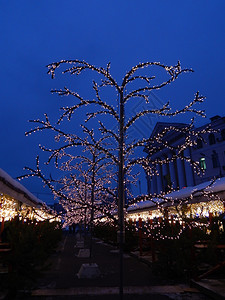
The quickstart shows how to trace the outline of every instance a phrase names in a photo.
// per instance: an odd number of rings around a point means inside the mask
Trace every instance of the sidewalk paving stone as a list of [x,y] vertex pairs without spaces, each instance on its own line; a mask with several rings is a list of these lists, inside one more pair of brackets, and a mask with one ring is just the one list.
[[[115,300],[119,299],[119,256],[118,249],[99,240],[93,239],[93,254],[92,258],[88,258],[76,257],[80,248],[75,247],[78,241],[75,235],[71,234],[66,234],[59,250],[56,254],[51,257],[51,268],[43,273],[43,277],[38,281],[32,295],[25,298],[34,300],[45,299],[84,299],[99,300],[104,299],[111,300]],[[198,300],[207,300],[211,299],[202,294],[195,288],[191,288],[186,285],[175,285],[168,280],[167,283],[159,277],[154,276],[150,266],[139,259],[133,254],[132,256],[126,253],[124,260],[124,300],[144,300],[142,299],[161,300],[171,299],[178,300],[185,300],[189,299]],[[88,263],[95,263],[98,265],[100,272],[99,278],[78,278],[77,274],[80,269],[82,264]],[[89,246],[85,240],[84,244],[85,248]]]

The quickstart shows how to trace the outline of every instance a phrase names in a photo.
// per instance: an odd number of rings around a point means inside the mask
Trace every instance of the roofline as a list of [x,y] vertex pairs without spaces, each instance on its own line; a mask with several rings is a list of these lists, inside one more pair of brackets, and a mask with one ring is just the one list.
[[[24,197],[29,201],[36,206],[41,205],[42,205],[42,201],[35,197],[32,193],[28,191],[29,193],[29,194],[25,191],[17,187],[10,182],[4,177],[3,178],[0,174],[0,182],[1,182],[5,185],[10,189],[14,191]],[[17,184],[19,183],[10,176],[3,170],[1,170],[5,173],[12,179],[12,183],[13,182],[15,181]],[[11,197],[10,192],[7,193],[7,192],[8,191],[4,192],[4,187],[3,189],[3,194],[6,194]],[[21,201],[19,202],[23,202],[22,200],[16,199],[16,196],[15,199]],[[26,189],[25,186],[24,188]]]

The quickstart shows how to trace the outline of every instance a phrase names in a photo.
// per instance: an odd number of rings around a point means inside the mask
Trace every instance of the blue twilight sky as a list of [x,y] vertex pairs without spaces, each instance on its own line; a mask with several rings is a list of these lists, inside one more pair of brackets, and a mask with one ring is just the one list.
[[[201,108],[206,110],[207,120],[198,120],[198,125],[207,122],[209,117],[216,115],[225,115],[225,0],[217,0],[180,1],[120,0],[107,1],[99,0],[42,0],[38,1],[30,0],[0,0],[0,55],[1,59],[0,74],[0,167],[10,174],[13,178],[23,174],[23,166],[34,166],[39,143],[45,143],[48,137],[39,134],[29,137],[25,137],[24,132],[32,127],[28,120],[42,117],[45,112],[54,118],[58,113],[58,108],[62,105],[63,99],[49,93],[52,88],[60,88],[68,81],[73,84],[74,89],[86,89],[82,79],[78,81],[60,77],[53,80],[46,74],[47,70],[45,66],[49,63],[63,59],[83,59],[99,66],[105,66],[110,60],[112,65],[111,72],[119,81],[123,74],[139,62],[152,61],[158,61],[170,65],[177,64],[177,59],[181,61],[182,66],[194,68],[195,73],[182,76],[172,87],[153,95],[153,101],[161,103],[171,99],[174,107],[179,107],[193,98],[194,93],[198,90],[207,98]],[[36,181],[25,180],[21,183],[41,199],[48,200],[47,190],[42,188],[41,184]],[[145,134],[150,134],[157,119],[148,119]],[[77,115],[73,123],[74,129],[83,121]],[[143,193],[146,188],[143,177],[141,187]],[[176,119],[183,122],[183,117]]]

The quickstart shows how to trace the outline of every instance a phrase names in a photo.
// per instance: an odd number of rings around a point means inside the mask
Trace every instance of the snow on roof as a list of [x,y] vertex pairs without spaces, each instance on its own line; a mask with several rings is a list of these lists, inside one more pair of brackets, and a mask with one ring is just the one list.
[[0,192],[4,193],[22,202],[32,206],[35,206],[43,204],[43,201],[42,201],[35,196],[21,184],[16,180],[15,180],[8,174],[3,170],[0,167]]
[[166,195],[166,199],[167,198],[174,200],[187,198],[191,196],[192,195],[197,196],[201,195],[203,191],[206,192],[212,192],[210,193],[216,192],[225,191],[225,177],[221,178],[219,178],[214,181],[215,182],[209,181],[205,182],[195,186],[191,187],[184,188],[180,190],[172,192]]
[[133,210],[149,208],[154,207],[157,203],[159,204],[163,202],[164,202],[164,200],[159,198],[154,198],[154,201],[150,200],[144,200],[137,203],[135,203],[128,207],[127,211],[131,211]]
[[[221,178],[217,178],[214,182],[210,181],[205,182],[195,186],[183,188],[184,189],[179,190],[169,193],[164,196],[167,199],[172,201],[175,200],[179,200],[186,199],[192,196],[194,197],[201,196],[203,192],[216,193],[220,192],[225,191],[225,177]],[[154,198],[154,201],[150,200],[143,201],[133,204],[132,205],[128,207],[127,211],[133,211],[139,209],[143,209],[150,208],[156,205],[156,203],[161,203],[165,201],[164,199]]]

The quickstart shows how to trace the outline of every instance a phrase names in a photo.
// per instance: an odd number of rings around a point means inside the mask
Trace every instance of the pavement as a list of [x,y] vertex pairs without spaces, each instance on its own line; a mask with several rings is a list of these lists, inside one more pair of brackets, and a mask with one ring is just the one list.
[[[93,239],[93,245],[92,258],[84,257],[87,253],[83,250],[79,253],[82,246],[82,239],[77,235],[65,233],[59,248],[51,257],[48,262],[50,265],[49,269],[43,272],[43,276],[38,280],[31,294],[25,295],[18,295],[17,299],[39,300],[40,299],[84,299],[99,300],[104,299],[111,300],[115,300],[119,299],[119,253],[117,248],[102,241],[97,239]],[[124,274],[123,278],[124,284],[124,300],[166,300],[170,299],[179,300],[184,300],[191,299],[196,300],[225,299],[225,286],[217,293],[206,293],[207,288],[203,289],[199,288],[199,283],[196,281],[192,287],[186,284],[176,284],[168,279],[166,281],[152,273],[150,259],[149,257],[139,257],[137,252],[130,255],[124,253]],[[88,273],[94,275],[90,278],[81,278],[86,274],[81,272],[85,266],[94,266],[98,272]],[[88,249],[87,240],[83,246]]]
[[[197,288],[198,290],[216,300],[220,300],[225,299],[225,279],[218,278],[216,279],[209,278],[205,279],[202,279],[198,281],[196,280],[192,280],[192,286]],[[225,278],[225,273],[224,276]]]

